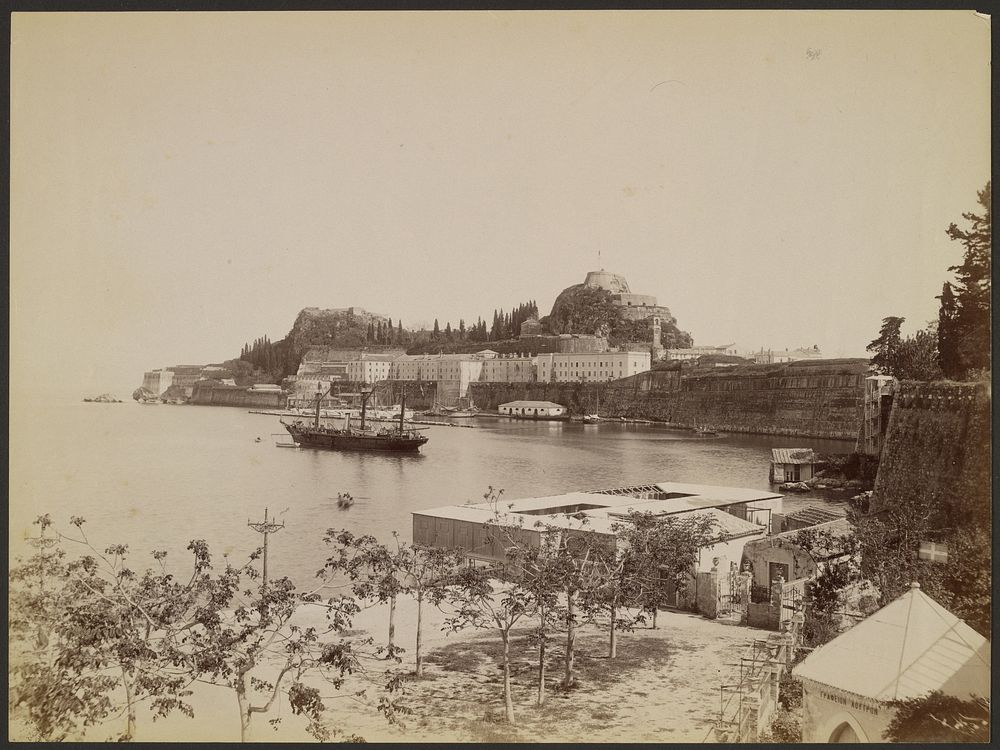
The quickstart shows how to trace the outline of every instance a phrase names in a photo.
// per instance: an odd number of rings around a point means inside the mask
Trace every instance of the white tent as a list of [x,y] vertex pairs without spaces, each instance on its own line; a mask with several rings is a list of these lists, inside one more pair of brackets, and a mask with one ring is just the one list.
[[817,649],[792,670],[797,677],[882,702],[918,697],[935,690],[964,699],[974,695],[986,698],[990,696],[990,642],[921,591],[915,582],[906,593],[835,639]]

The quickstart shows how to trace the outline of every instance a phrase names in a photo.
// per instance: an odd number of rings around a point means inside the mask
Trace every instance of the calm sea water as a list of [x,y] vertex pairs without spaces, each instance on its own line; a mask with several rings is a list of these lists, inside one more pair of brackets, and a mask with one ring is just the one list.
[[[128,543],[135,567],[146,567],[152,549],[166,549],[174,567],[186,563],[184,549],[191,538],[207,539],[214,552],[240,562],[262,541],[246,524],[263,518],[265,506],[286,525],[269,539],[271,575],[288,575],[304,588],[328,555],[322,536],[327,528],[345,528],[389,540],[393,531],[410,540],[411,511],[480,499],[489,486],[503,488],[507,497],[535,496],[663,480],[767,489],[770,448],[806,446],[829,452],[850,452],[851,442],[731,435],[705,439],[665,428],[614,423],[591,425],[486,419],[467,420],[477,428],[428,427],[429,441],[417,455],[389,455],[276,448],[274,434],[283,433],[277,417],[251,414],[238,408],[157,405],[36,402],[16,404],[11,416],[10,527],[11,555],[24,551],[24,537],[38,534],[33,519],[44,512],[67,531],[71,514],[86,517],[88,536],[101,548],[113,543]],[[338,510],[335,496],[345,490],[359,499],[350,510]],[[822,499],[796,497],[786,500],[786,511],[805,504],[824,504]]]

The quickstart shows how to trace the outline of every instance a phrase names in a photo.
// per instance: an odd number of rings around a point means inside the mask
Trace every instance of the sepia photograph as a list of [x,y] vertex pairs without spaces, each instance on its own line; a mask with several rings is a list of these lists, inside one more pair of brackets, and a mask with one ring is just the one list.
[[9,156],[8,739],[19,742],[502,743],[989,743],[992,572],[991,259],[991,17],[981,10],[151,10],[125,2],[119,12],[19,10],[10,13]]

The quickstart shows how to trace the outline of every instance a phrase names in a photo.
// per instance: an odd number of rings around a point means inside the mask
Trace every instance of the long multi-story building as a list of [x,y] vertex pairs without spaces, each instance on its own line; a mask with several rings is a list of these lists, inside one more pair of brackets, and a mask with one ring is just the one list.
[[360,358],[347,363],[347,379],[352,382],[373,383],[392,378],[393,366],[397,356],[392,355],[362,354]]
[[531,382],[536,380],[536,357],[524,356],[503,356],[483,361],[480,380],[484,382],[504,382],[508,383],[521,382]]
[[650,370],[651,356],[650,351],[626,351],[620,352],[585,353],[555,353],[539,354],[537,358],[537,380],[543,382],[600,382],[628,377]]
[[666,349],[664,359],[672,361],[686,361],[695,360],[702,356],[709,355],[737,355],[737,349],[731,344],[716,346],[702,346],[686,348],[678,348]]
[[437,382],[437,395],[439,402],[445,405],[452,405],[460,398],[467,397],[469,383],[480,381],[484,363],[497,355],[493,351],[482,351],[471,354],[440,354],[404,355],[394,361],[389,375],[390,379],[432,381]]

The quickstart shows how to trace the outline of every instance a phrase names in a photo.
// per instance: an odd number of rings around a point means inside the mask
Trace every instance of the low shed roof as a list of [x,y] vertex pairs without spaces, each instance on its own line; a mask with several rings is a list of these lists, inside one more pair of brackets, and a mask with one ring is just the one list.
[[564,408],[562,405],[548,401],[514,401],[506,403],[500,405],[500,407],[523,408]]
[[845,517],[844,512],[815,507],[807,507],[786,515],[786,521],[791,521],[806,524],[806,527],[819,525]]
[[818,458],[813,449],[809,448],[772,448],[772,462],[779,464],[812,464],[818,462]]

